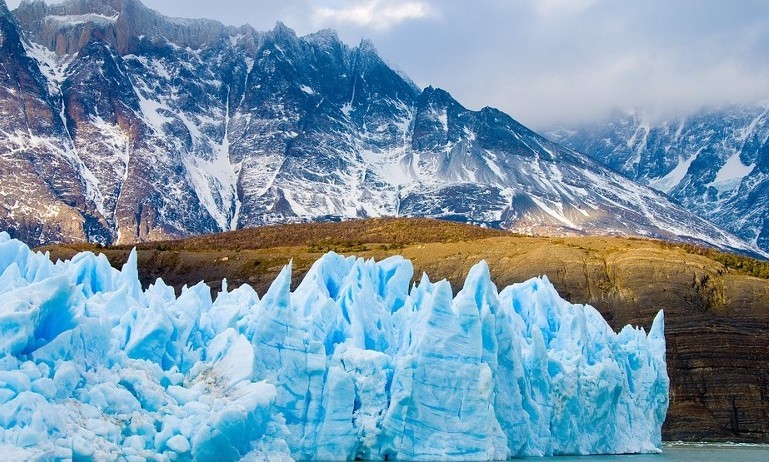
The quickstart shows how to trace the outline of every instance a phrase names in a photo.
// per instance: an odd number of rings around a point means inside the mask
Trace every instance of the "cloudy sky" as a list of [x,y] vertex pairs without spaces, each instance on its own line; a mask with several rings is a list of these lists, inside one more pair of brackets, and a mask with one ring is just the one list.
[[[433,0],[183,0],[142,0],[148,6],[170,16],[214,18],[231,25],[248,23],[260,30],[271,29],[279,19],[302,35],[323,28],[335,28],[346,43],[353,45],[369,37],[387,62],[405,72],[420,86],[432,85],[446,89],[471,110],[494,105],[526,124],[539,129],[606,117],[612,110],[639,107],[660,116],[695,110],[702,106],[738,102],[769,100],[769,2],[762,0]],[[12,9],[20,0],[9,0]]]

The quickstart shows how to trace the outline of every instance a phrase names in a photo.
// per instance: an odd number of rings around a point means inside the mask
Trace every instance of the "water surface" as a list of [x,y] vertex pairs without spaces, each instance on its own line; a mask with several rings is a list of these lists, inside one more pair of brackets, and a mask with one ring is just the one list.
[[603,461],[608,462],[723,462],[727,461],[746,462],[769,462],[769,445],[708,444],[668,444],[663,447],[663,454],[624,455],[600,456],[570,456],[535,458],[524,459],[531,461],[537,460],[546,461],[568,462],[572,461],[599,462]]

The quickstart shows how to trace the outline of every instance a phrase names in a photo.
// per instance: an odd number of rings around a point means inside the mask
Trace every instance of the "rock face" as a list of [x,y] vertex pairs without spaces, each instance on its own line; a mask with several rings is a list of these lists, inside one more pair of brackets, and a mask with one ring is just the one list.
[[0,131],[3,188],[0,192],[1,225],[31,244],[70,240],[125,243],[243,228],[268,223],[376,216],[429,216],[529,232],[628,234],[690,240],[753,253],[758,250],[670,202],[665,196],[630,181],[581,154],[545,140],[497,109],[468,110],[441,89],[420,89],[385,64],[368,41],[349,48],[328,30],[300,37],[280,23],[271,32],[259,33],[248,26],[228,28],[214,21],[170,19],[144,7],[138,0],[70,1],[55,5],[26,1],[12,13],[3,8],[3,65],[6,69]]
[[668,194],[685,207],[764,249],[769,249],[769,126],[769,109],[764,105],[749,105],[707,110],[675,120],[653,121],[642,112],[638,111],[618,115],[607,123],[554,132],[550,134],[554,140],[584,152],[634,180]]
[[33,41],[53,51],[58,55],[75,55],[91,41],[95,39],[106,42],[121,55],[141,52],[142,37],[151,37],[155,39],[162,37],[182,48],[189,47],[195,49],[215,45],[225,35],[249,32],[249,28],[228,28],[213,20],[188,20],[163,17],[156,12],[147,8],[139,0],[76,0],[50,5],[42,1],[24,2],[14,13],[18,20],[33,37]]
[[0,208],[3,224],[26,236],[36,236],[38,240],[86,239],[87,222],[81,209],[86,209],[85,192],[79,175],[68,160],[67,151],[60,136],[65,128],[54,99],[50,97],[48,82],[39,70],[38,63],[27,55],[17,23],[8,11],[4,2],[0,2],[0,97],[2,104],[0,123],[2,134],[2,153],[0,157],[0,174],[2,178]]

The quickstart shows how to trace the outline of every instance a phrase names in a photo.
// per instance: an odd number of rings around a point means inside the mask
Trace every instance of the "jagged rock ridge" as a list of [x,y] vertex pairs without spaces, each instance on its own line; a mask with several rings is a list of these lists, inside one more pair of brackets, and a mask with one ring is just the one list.
[[214,21],[165,18],[135,0],[69,1],[56,5],[25,1],[12,13],[2,8],[1,83],[3,119],[0,123],[3,226],[31,244],[69,240],[130,242],[220,231],[277,222],[374,216],[423,216],[453,219],[527,232],[588,233],[639,235],[689,240],[755,253],[756,249],[670,202],[666,197],[621,177],[581,154],[548,141],[496,109],[467,110],[442,89],[421,89],[385,64],[369,41],[350,48],[327,30],[301,37],[280,23],[271,32],[258,32],[249,27],[228,27]]

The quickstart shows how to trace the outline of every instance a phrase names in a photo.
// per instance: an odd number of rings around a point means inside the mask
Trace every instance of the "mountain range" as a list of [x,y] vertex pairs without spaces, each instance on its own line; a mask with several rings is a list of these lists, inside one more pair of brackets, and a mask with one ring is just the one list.
[[280,22],[269,32],[258,32],[249,26],[231,27],[214,21],[167,18],[135,0],[68,0],[60,4],[24,0],[13,12],[0,0],[0,201],[0,226],[32,245],[64,241],[127,243],[224,231],[274,223],[384,216],[417,216],[441,218],[528,233],[633,235],[698,242],[760,256],[761,239],[749,243],[694,214],[662,193],[634,181],[586,155],[538,135],[497,109],[468,110],[441,88],[421,88],[386,64],[369,41],[348,47],[330,29],[300,37]]
[[656,120],[642,110],[617,113],[607,121],[554,131],[548,136],[561,143],[584,152],[630,178],[667,194],[680,204],[763,249],[769,251],[769,137],[769,105],[749,104],[701,110],[691,115],[667,120]]

